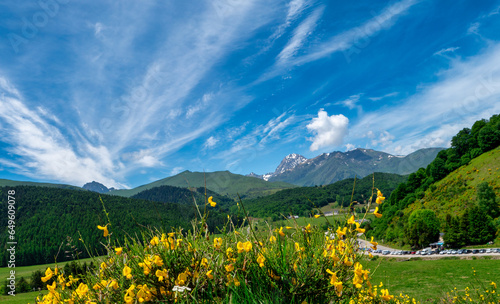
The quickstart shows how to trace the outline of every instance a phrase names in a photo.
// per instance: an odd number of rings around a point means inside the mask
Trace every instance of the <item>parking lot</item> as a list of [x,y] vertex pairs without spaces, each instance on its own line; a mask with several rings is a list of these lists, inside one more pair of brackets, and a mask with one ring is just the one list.
[[415,251],[405,250],[398,250],[379,245],[377,246],[377,250],[372,250],[370,243],[362,239],[358,239],[361,249],[368,253],[372,253],[373,255],[390,256],[406,257],[407,258],[420,256],[419,257],[427,256],[431,257],[458,256],[465,256],[463,257],[472,256],[500,256],[500,248],[474,249],[448,249],[442,250],[436,249],[426,248],[422,250]]

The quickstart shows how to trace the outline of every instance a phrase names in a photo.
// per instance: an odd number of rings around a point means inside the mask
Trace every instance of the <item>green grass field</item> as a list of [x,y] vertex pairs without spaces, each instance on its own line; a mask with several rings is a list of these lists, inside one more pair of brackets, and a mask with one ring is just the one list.
[[[51,267],[53,268],[55,264],[51,263],[52,264],[37,265],[18,267],[15,268],[16,275],[16,279],[21,279],[19,278],[24,277],[29,283],[32,273],[33,272],[39,270],[43,271],[43,272],[48,268],[46,267]],[[1,268],[0,269],[0,278],[3,279],[7,278],[10,274],[9,275],[11,269],[7,267],[3,267]],[[88,258],[86,259],[82,259],[78,261],[83,264],[85,261],[88,265],[92,260],[92,258]],[[64,267],[68,262],[64,262],[57,264],[60,268]]]
[[[370,261],[366,264],[373,274],[372,284],[377,284],[382,282],[385,288],[389,288],[391,294],[396,294],[403,293],[415,298],[422,303],[432,303],[437,299],[441,298],[455,287],[459,290],[463,290],[467,287],[471,288],[478,285],[477,281],[488,286],[493,281],[500,284],[500,259],[486,259],[479,257],[475,260],[444,259],[434,260],[423,260],[397,261],[393,259],[379,259],[374,261]],[[475,276],[473,271],[476,270]]]
[[14,296],[6,296],[0,295],[0,303],[13,304],[24,304],[31,303],[31,304],[35,303],[35,299],[40,293],[44,294],[48,294],[46,290],[44,290],[40,292],[37,291],[35,292],[24,293],[18,294]]

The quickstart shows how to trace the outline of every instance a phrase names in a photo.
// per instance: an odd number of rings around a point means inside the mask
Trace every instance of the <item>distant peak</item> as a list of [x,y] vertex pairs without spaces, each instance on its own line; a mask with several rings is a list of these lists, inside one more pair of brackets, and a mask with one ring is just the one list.
[[106,193],[110,191],[107,187],[100,183],[95,181],[91,181],[93,182],[87,183],[81,188],[91,191],[101,193]]

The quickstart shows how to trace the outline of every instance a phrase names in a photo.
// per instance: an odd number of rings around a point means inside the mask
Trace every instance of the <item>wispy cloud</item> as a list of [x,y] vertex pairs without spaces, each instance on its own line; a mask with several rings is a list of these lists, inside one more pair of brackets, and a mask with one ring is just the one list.
[[394,149],[398,146],[404,147],[401,152],[409,153],[419,148],[428,147],[438,144],[447,144],[451,138],[455,134],[462,128],[469,126],[475,121],[482,118],[489,118],[492,114],[500,112],[500,104],[498,100],[500,96],[500,44],[496,43],[480,54],[461,61],[454,61],[450,69],[442,73],[442,77],[438,82],[425,86],[413,96],[403,100],[399,106],[379,110],[365,115],[352,128],[351,136],[362,137],[366,130],[385,130],[400,139],[388,147]]
[[[120,164],[116,162],[104,146],[94,146],[87,142],[81,142],[76,146],[71,144],[65,137],[59,128],[49,123],[37,112],[29,109],[23,102],[19,92],[4,78],[0,77],[0,117],[4,123],[2,126],[3,140],[9,143],[8,151],[17,157],[15,162],[1,158],[0,162],[5,166],[13,168],[19,173],[39,180],[62,181],[78,185],[82,185],[91,180],[98,180],[109,186],[117,187],[124,186],[113,179],[114,171],[119,169]],[[53,116],[46,111],[42,110],[44,116]]]
[[393,97],[399,95],[399,92],[393,92],[380,96],[375,97],[371,97],[367,98],[370,99],[372,101],[378,101],[386,98]]
[[278,116],[271,119],[264,124],[256,125],[245,133],[238,137],[233,139],[229,149],[222,151],[213,157],[219,159],[224,159],[226,163],[226,169],[237,170],[240,163],[244,161],[250,161],[255,160],[274,149],[273,144],[283,144],[297,140],[297,135],[302,127],[301,123],[305,121],[306,116],[299,116],[286,112]]
[[447,53],[453,53],[457,50],[461,48],[459,47],[448,47],[450,48],[445,48],[438,51],[433,54],[436,55],[443,55]]
[[325,8],[323,7],[318,8],[309,16],[295,29],[292,37],[287,44],[283,49],[278,56],[278,64],[284,64],[294,56],[303,45],[308,36],[310,36],[314,30]]
[[214,147],[219,141],[218,139],[213,136],[210,136],[206,141],[204,145],[204,149],[210,149]]
[[[334,104],[339,105],[346,107],[351,110],[356,108],[359,107],[358,103],[362,94],[355,94],[357,95],[352,95],[348,98],[344,100],[339,101]],[[329,104],[324,105],[327,106],[331,104]]]
[[472,23],[469,27],[467,31],[468,34],[474,34],[479,35],[479,28],[481,24],[479,22],[476,22]]
[[397,17],[406,12],[419,1],[413,0],[403,0],[384,8],[380,14],[376,15],[375,16],[358,27],[352,28],[340,34],[333,37],[327,42],[321,44],[311,50],[307,54],[296,59],[292,64],[303,64],[323,58],[335,52],[344,51],[352,47],[358,40],[372,37],[381,31],[389,28],[394,24]]

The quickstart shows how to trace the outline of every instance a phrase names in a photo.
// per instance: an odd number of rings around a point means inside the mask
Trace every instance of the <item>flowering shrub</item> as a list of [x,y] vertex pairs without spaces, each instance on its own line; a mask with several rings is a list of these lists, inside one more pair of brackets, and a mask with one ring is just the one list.
[[[392,296],[387,289],[379,289],[370,282],[370,271],[363,266],[364,255],[358,246],[357,235],[365,232],[352,215],[342,227],[331,227],[327,234],[309,225],[302,227],[297,225],[273,229],[257,234],[251,228],[226,232],[233,224],[229,217],[222,235],[209,235],[205,223],[206,217],[200,215],[201,220],[193,224],[193,230],[187,232],[179,230],[168,233],[150,232],[139,238],[129,238],[120,245],[112,242],[112,223],[99,227],[106,241],[107,256],[99,258],[98,269],[80,280],[65,276],[58,268],[48,268],[42,281],[46,282],[54,278],[53,283],[48,285],[49,293],[38,299],[36,303],[140,303],[145,302],[168,303],[366,303],[416,303],[407,296]],[[217,205],[210,196],[205,207]],[[383,195],[378,190],[377,203],[383,203]],[[378,244],[372,240],[373,249]]]

